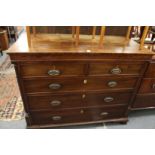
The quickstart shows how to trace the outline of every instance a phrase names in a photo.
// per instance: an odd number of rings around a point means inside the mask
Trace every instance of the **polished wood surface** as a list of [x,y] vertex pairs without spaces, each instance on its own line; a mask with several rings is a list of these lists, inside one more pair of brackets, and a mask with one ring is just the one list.
[[116,106],[112,108],[107,107],[93,108],[77,108],[73,110],[74,109],[59,110],[51,111],[33,112],[31,113],[33,121],[32,123],[33,125],[37,124],[59,124],[66,123],[83,122],[94,121],[110,119],[117,118],[124,116],[124,112],[126,108],[126,106],[120,106],[116,107]]
[[[84,75],[84,69],[85,63],[79,62],[66,62],[54,62],[50,61],[48,62],[44,62],[30,63],[26,64],[26,63],[21,65],[21,75],[24,77],[38,77],[36,76],[45,77],[51,77],[60,76],[58,77],[65,76],[73,76]],[[55,70],[59,72],[58,75],[50,74],[50,71],[52,71]],[[37,68],[39,69],[36,69]]]
[[[119,61],[103,62],[101,61],[89,63],[89,62],[72,61],[68,62],[59,61],[55,62],[51,61],[46,62],[42,62],[36,61],[38,62],[27,63],[21,64],[21,76],[24,77],[56,77],[75,76],[85,75],[90,76],[101,76],[120,75],[139,75],[144,64],[144,62],[134,62],[134,63],[130,61]],[[53,74],[53,75],[49,73],[51,71],[56,71],[60,72],[56,75]],[[38,68],[40,69],[35,69]]]
[[51,34],[37,34],[34,38],[32,34],[31,36],[32,40],[31,41],[31,48],[28,47],[27,42],[27,38],[26,33],[23,33],[17,42],[11,46],[7,52],[10,53],[55,53],[53,52],[62,53],[109,53],[132,54],[155,54],[150,50],[145,48],[141,50],[139,50],[139,44],[132,40],[131,39],[127,45],[124,41],[125,38],[123,37],[109,36],[105,36],[104,39],[104,46],[102,47],[98,46],[99,36],[96,35],[95,39],[91,40],[91,36],[87,35],[80,35],[80,42],[78,46],[75,46],[74,42],[74,38],[71,37],[71,35],[65,35],[59,34],[55,35]]
[[[116,61],[114,62],[108,63],[104,62],[92,63],[89,65],[89,75],[95,76],[99,75],[97,76],[106,75],[139,75],[144,64],[143,62],[136,62],[132,63],[134,62],[124,61]],[[117,72],[118,69],[121,72]]]
[[[50,53],[42,54],[44,53],[23,54],[14,53],[14,55],[10,54],[12,61],[15,65],[18,79],[21,91],[24,101],[25,109],[28,117],[26,118],[28,127],[42,127],[45,125],[54,127],[53,121],[49,121],[48,117],[56,112],[64,111],[63,112],[61,117],[63,117],[63,113],[67,113],[65,109],[73,109],[75,116],[76,114],[76,109],[79,108],[83,109],[86,108],[91,108],[94,112],[87,117],[79,117],[70,121],[65,117],[62,122],[58,122],[56,126],[68,124],[79,124],[95,122],[120,121],[127,121],[127,117],[128,107],[131,103],[131,99],[135,96],[135,92],[137,89],[139,79],[142,77],[145,70],[146,62],[151,58],[151,54],[145,55],[131,55],[123,54],[115,55],[99,53],[91,54],[76,53],[72,54],[68,53]],[[98,117],[97,109],[103,109],[107,108],[111,111],[109,116],[102,119],[86,119],[92,117]],[[49,75],[49,70],[60,70],[59,74]],[[115,105],[119,106],[118,110],[123,112],[115,114],[115,111],[112,110]],[[52,111],[46,116],[47,111]],[[71,117],[72,113],[66,114]],[[40,124],[38,121],[37,117],[40,118]],[[125,105],[125,110],[121,105]]]
[[86,92],[88,93],[79,93],[61,94],[57,94],[53,95],[45,94],[39,96],[33,95],[28,95],[28,104],[32,112],[33,111],[41,111],[42,109],[46,110],[51,109],[49,110],[53,110],[58,109],[56,110],[63,109],[70,109],[80,107],[91,107],[106,106],[123,105],[127,105],[129,101],[132,94],[130,93],[126,93],[122,92],[120,96],[119,94],[121,93],[90,93]]
[[[75,78],[66,78],[60,79],[62,78],[41,79],[30,79],[24,80],[25,90],[26,93],[38,93],[45,92],[49,93],[68,92],[77,92],[84,91],[82,92],[89,91],[95,91],[110,92],[120,90],[118,89],[130,90],[134,89],[137,79],[137,77],[112,77],[107,77],[109,78],[101,77],[83,78],[78,77],[78,78],[73,77]],[[58,89],[53,88],[49,88],[51,84],[55,84],[60,85]],[[110,82],[114,82],[117,84],[113,86],[110,86]],[[86,84],[85,82],[86,80]]]

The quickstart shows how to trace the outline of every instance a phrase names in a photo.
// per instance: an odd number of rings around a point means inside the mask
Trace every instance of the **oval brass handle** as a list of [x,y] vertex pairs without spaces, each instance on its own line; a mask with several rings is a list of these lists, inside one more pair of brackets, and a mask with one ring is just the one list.
[[117,82],[115,81],[109,81],[108,84],[108,86],[112,88],[113,87],[117,86]]
[[101,112],[100,114],[101,116],[105,116],[109,114],[108,112]]
[[53,116],[52,119],[54,121],[58,121],[62,119],[62,117],[60,116]]
[[60,75],[60,71],[58,70],[56,70],[52,69],[54,70],[49,70],[48,73],[48,75],[53,76],[55,76]]
[[50,104],[53,106],[57,106],[61,105],[61,101],[57,100],[53,100]]
[[54,84],[50,84],[49,87],[51,89],[56,90],[61,88],[61,85],[56,83],[52,83]]
[[114,67],[116,68],[111,69],[111,73],[114,74],[119,74],[123,71],[118,67]]
[[108,103],[109,102],[111,102],[115,99],[112,97],[106,97],[105,96],[104,101]]

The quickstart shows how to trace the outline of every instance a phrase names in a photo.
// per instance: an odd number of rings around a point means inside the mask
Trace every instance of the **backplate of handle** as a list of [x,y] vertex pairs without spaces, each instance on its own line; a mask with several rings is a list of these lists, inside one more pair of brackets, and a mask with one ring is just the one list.
[[60,71],[58,70],[52,69],[54,70],[49,70],[48,73],[48,75],[53,76],[55,76],[60,75]]
[[53,102],[52,100],[50,104],[53,106],[60,106],[61,105],[61,101],[57,100],[53,100]]
[[112,102],[114,99],[115,98],[108,96],[110,97],[106,97],[105,96],[104,101],[108,103],[108,102]]
[[109,81],[108,84],[108,86],[112,88],[113,87],[117,86],[117,82],[115,81]]
[[50,84],[49,87],[49,88],[53,90],[57,90],[61,88],[61,85],[57,83],[52,83],[54,84]]
[[106,116],[110,113],[106,112],[101,112],[100,115],[102,116]]
[[60,116],[52,116],[51,120],[52,119],[54,121],[58,121],[62,119],[62,117]]
[[119,74],[123,71],[118,67],[113,67],[115,68],[111,69],[111,73],[114,74]]

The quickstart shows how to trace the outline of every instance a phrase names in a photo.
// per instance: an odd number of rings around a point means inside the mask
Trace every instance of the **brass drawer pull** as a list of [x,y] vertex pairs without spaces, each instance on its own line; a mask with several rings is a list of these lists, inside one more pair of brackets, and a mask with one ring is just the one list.
[[57,90],[61,88],[61,85],[56,83],[52,84],[50,84],[49,87],[50,89]]
[[123,71],[118,67],[116,67],[112,69],[111,72],[113,74],[119,74]]
[[99,114],[102,116],[106,116],[110,113],[106,112],[103,112]]
[[62,119],[62,117],[60,116],[53,116],[52,119],[54,121],[58,121]]
[[113,87],[117,86],[117,82],[115,81],[109,81],[108,84],[108,86],[112,88]]
[[106,97],[105,96],[104,101],[108,103],[113,101],[115,99],[112,97]]
[[60,106],[61,105],[61,101],[57,100],[55,100],[50,103],[52,106]]
[[82,82],[85,84],[87,84],[88,81],[86,79]]
[[48,73],[48,75],[53,76],[55,76],[60,75],[60,71],[58,70],[49,70]]
[[83,99],[87,97],[86,96],[84,93],[82,96]]

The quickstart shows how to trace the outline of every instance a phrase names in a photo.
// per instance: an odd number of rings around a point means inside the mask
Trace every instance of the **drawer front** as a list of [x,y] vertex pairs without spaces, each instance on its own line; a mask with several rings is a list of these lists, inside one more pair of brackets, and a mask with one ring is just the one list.
[[151,95],[147,94],[148,95],[144,94],[146,95],[137,95],[136,99],[133,105],[133,108],[144,108],[155,107],[155,94],[149,94]]
[[120,107],[106,108],[86,108],[70,109],[55,111],[53,112],[49,111],[35,112],[31,113],[31,117],[33,122],[33,124],[55,124],[72,123],[85,122],[90,121],[94,121],[110,119],[118,118],[126,116],[125,115],[126,107],[122,106],[118,106]]
[[155,79],[143,79],[142,84],[141,82],[141,86],[139,92],[140,93],[155,93]]
[[50,110],[60,109],[69,108],[85,107],[98,106],[105,106],[119,104],[124,104],[124,105],[128,104],[129,100],[131,96],[131,93],[109,93],[105,94],[101,93],[101,94],[84,93],[82,94],[70,94],[62,95],[40,96],[28,96],[28,104],[30,109],[33,110],[49,109]]
[[82,95],[80,94],[68,94],[66,95],[57,95],[45,96],[47,95],[41,96],[30,96],[26,97],[28,98],[28,103],[30,110],[46,109],[53,110],[67,108],[78,107],[82,105]]
[[90,66],[89,74],[92,75],[110,75],[108,74],[113,75],[122,75],[120,74],[125,75],[123,74],[132,75],[139,75],[141,72],[142,67],[144,63],[134,64],[133,62],[131,63],[125,62],[127,63],[123,62],[124,63],[118,62],[114,62],[116,63],[91,63]]
[[84,104],[86,104],[86,106],[107,106],[121,104],[123,105],[127,105],[130,99],[131,95],[131,93],[126,93],[122,92],[124,93],[120,92],[122,93],[106,93],[90,94],[86,94],[84,99],[83,97]]
[[56,62],[58,63],[51,62],[49,63],[39,62],[41,63],[37,63],[25,64],[21,65],[21,76],[23,77],[27,77],[42,76],[46,76],[50,77],[61,76],[83,75],[84,73],[84,64],[80,63],[72,63],[74,62],[63,63],[59,62],[61,63]]
[[133,77],[129,77],[115,78],[117,77],[111,78],[107,78],[101,77],[95,78],[95,77],[93,78],[74,78],[48,79],[42,79],[28,80],[24,80],[25,91],[28,93],[47,92],[55,93],[56,92],[76,91],[84,91],[88,90],[92,91],[94,90],[107,91],[111,91],[121,89],[133,89],[135,86],[137,79],[138,78]]
[[57,78],[53,79],[53,78],[51,79],[42,79],[28,80],[24,80],[25,90],[28,93],[48,92],[53,93],[68,91],[82,90],[84,84],[83,83],[83,79],[77,78],[76,77],[74,81],[73,78],[63,78],[59,79]]
[[146,78],[155,78],[155,63],[150,63],[146,72],[145,75]]

